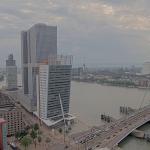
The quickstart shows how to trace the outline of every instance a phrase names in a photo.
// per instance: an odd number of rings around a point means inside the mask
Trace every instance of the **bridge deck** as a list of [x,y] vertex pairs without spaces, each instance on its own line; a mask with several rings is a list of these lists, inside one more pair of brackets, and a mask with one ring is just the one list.
[[90,148],[95,149],[96,147],[100,148],[104,148],[106,147],[110,149],[111,149],[117,145],[132,132],[139,127],[150,121],[150,106],[147,106],[143,108],[138,110],[132,114],[128,116],[122,118],[114,122],[113,122],[101,127],[89,130],[89,131],[84,134],[82,132],[82,135],[78,134],[76,137],[74,134],[74,139],[76,143],[80,145],[80,149]]

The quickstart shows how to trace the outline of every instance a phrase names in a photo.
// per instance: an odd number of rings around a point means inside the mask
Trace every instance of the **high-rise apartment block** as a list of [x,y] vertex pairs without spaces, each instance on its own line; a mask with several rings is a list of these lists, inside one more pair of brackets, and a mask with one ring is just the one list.
[[8,57],[7,61],[6,59],[6,81],[7,89],[10,90],[16,90],[17,88],[17,69],[16,62],[13,58],[13,54],[10,54]]
[[[46,119],[55,120],[62,118],[62,115],[61,104],[62,101],[63,111],[64,115],[69,114],[70,96],[71,72],[72,66],[72,64],[71,66],[72,58],[71,56],[66,57],[64,56],[58,56],[56,57],[50,57],[49,60],[48,64],[44,64],[40,65],[39,72],[39,76],[37,76],[37,84],[38,88],[37,89],[38,96],[37,109],[38,115],[41,119],[48,120]],[[60,96],[61,97],[61,103],[60,101]]]
[[0,118],[0,150],[8,150],[7,137],[7,122],[2,118]]
[[31,106],[33,106],[33,111],[34,109],[34,108],[37,104],[36,76],[38,74],[39,70],[39,64],[43,63],[48,61],[48,56],[51,55],[57,55],[57,27],[55,26],[50,26],[43,24],[36,24],[28,30],[26,31],[22,31],[21,35],[21,39],[22,59],[22,69],[23,89],[23,93],[27,95],[28,95],[29,98],[31,102]]

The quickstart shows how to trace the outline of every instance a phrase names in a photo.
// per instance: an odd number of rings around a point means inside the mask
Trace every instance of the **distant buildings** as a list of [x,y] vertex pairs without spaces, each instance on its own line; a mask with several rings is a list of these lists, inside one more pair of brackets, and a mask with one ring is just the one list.
[[16,90],[17,88],[17,69],[16,62],[13,58],[13,54],[11,54],[7,57],[9,58],[6,60],[6,85],[8,90]]
[[143,65],[142,74],[145,75],[150,75],[150,62],[145,62]]
[[48,56],[51,55],[57,55],[57,27],[55,26],[50,26],[43,24],[36,24],[27,31],[22,31],[21,35],[21,39],[22,59],[22,69],[23,93],[27,95],[28,95],[29,98],[32,111],[34,111],[36,108],[37,103],[36,82],[36,75],[38,74],[39,70],[39,64],[48,61]]
[[6,95],[2,93],[0,93],[0,118],[4,118],[7,122],[7,132],[8,136],[13,135],[14,135],[18,132],[20,132],[24,130],[25,124],[23,116],[23,114],[20,108],[16,108],[14,104],[10,98]]
[[0,118],[0,150],[8,150],[7,137],[7,123],[4,119]]
[[83,67],[79,67],[77,68],[72,68],[72,76],[75,77],[79,77],[83,75]]
[[[39,73],[39,77],[38,75],[37,78],[38,84],[37,82],[38,88],[38,96],[39,98],[37,104],[38,102],[37,109],[38,115],[41,119],[45,120],[49,120],[53,121],[53,122],[57,120],[62,119],[62,115],[61,104],[62,102],[64,116],[65,115],[69,115],[70,98],[70,94],[71,74],[71,67],[72,69],[71,61],[72,57],[65,57],[59,56],[61,57],[51,58],[48,64],[46,64],[40,65]],[[61,98],[61,103],[60,100],[60,96]]]

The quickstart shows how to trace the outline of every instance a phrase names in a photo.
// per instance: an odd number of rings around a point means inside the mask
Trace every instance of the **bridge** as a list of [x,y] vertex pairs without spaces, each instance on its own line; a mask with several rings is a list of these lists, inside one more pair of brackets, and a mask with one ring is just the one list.
[[109,123],[99,127],[94,127],[87,131],[80,133],[72,135],[73,141],[74,139],[75,144],[77,144],[79,150],[91,150],[105,148],[112,150],[124,139],[136,129],[148,122],[150,121],[150,105],[146,106],[137,110],[133,113],[118,120],[117,120],[114,122]]

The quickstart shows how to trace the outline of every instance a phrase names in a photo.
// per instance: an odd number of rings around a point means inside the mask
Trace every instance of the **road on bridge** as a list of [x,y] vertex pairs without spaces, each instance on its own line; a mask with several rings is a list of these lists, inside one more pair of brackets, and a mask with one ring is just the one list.
[[139,127],[150,121],[150,106],[146,106],[146,107],[140,109],[136,111],[132,114],[128,116],[122,118],[105,126],[101,127],[98,128],[92,131],[93,130],[88,130],[90,131],[85,133],[87,134],[82,133],[82,135],[78,134],[78,136],[74,136],[75,143],[79,145],[79,149],[87,149],[104,148],[106,147],[110,149],[114,148],[116,146],[133,131]]

